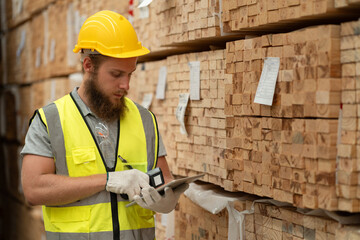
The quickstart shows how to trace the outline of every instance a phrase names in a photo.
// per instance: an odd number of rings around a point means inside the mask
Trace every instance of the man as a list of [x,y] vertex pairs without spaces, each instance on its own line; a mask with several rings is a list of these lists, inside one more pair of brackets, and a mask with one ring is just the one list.
[[[102,239],[155,239],[153,211],[167,213],[174,209],[181,193],[185,191],[188,185],[175,190],[166,187],[164,195],[160,195],[149,183],[149,178],[146,172],[156,167],[161,167],[166,183],[172,179],[165,157],[166,153],[158,131],[155,116],[149,111],[125,97],[128,90],[131,75],[136,69],[137,57],[149,53],[149,50],[141,45],[132,26],[122,15],[109,11],[101,11],[88,18],[82,26],[74,52],[81,52],[84,77],[81,86],[62,98],[36,111],[30,125],[23,150],[22,183],[25,197],[31,205],[43,205],[44,222],[47,239]],[[137,204],[126,208],[130,200],[135,200]]]

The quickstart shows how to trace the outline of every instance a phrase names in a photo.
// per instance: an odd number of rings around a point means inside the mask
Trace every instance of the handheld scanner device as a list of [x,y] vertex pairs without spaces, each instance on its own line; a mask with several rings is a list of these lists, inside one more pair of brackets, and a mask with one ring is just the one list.
[[156,188],[164,184],[164,178],[161,170],[158,166],[157,168],[151,170],[147,172],[147,174],[149,177],[149,185],[155,188]]
[[[156,188],[164,184],[165,183],[163,175],[161,170],[158,166],[157,168],[151,170],[146,173],[149,177],[149,185],[155,188]],[[129,199],[127,194],[120,194],[122,198],[127,200]],[[124,163],[128,163],[126,160],[119,155],[118,154],[119,159]],[[130,164],[126,164],[126,165],[128,168],[129,169],[133,169],[133,168]]]

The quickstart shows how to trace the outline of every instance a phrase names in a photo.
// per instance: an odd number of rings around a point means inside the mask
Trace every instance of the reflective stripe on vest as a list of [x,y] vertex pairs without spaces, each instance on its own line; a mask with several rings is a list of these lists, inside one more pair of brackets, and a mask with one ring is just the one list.
[[[97,240],[112,239],[113,232],[97,232],[95,233],[64,233],[62,234],[60,239],[63,240],[86,240],[90,239],[93,240]],[[135,230],[131,231],[122,231],[121,234],[121,239],[126,240],[135,240],[139,239],[148,240],[153,240],[154,238],[152,231],[152,229],[144,229],[140,231]],[[46,239],[49,240],[59,240],[59,237],[57,233],[50,232],[46,232]]]
[[69,176],[66,163],[66,152],[64,142],[64,134],[63,136],[58,110],[55,105],[56,104],[52,103],[43,108],[45,116],[48,121],[47,125],[51,144],[54,157],[56,161],[56,173],[62,175]]
[[[69,204],[53,207],[43,206],[45,229],[49,239],[69,239],[73,236],[80,236],[75,239],[99,239],[95,237],[101,235],[101,239],[106,239],[102,234],[119,235],[113,232],[117,224],[112,225],[119,220],[120,235],[118,239],[154,239],[154,225],[153,212],[136,205],[125,209],[127,202],[118,195],[112,194],[115,198],[112,202],[110,195],[107,191],[102,191],[88,198]],[[105,167],[97,144],[80,111],[69,94],[53,103],[39,110],[40,117],[47,127],[54,155],[57,174],[73,177],[104,173],[115,170]],[[156,166],[158,150],[158,130],[154,115],[149,111],[125,98],[125,103],[128,109],[125,115],[120,121],[119,137],[117,147],[118,153],[126,159],[133,167],[145,172]],[[127,170],[126,166],[118,160],[115,166],[116,171]],[[114,221],[114,209],[118,210]],[[142,236],[139,238],[133,236]],[[112,237],[107,239],[116,239]]]

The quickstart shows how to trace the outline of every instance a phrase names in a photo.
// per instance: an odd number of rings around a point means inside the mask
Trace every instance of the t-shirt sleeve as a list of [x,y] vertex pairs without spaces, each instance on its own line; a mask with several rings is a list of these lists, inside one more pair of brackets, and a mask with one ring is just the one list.
[[25,138],[25,144],[20,154],[23,156],[27,154],[31,154],[38,155],[46,157],[53,157],[53,154],[47,129],[45,125],[40,118],[39,114],[36,114],[33,119],[29,127],[27,134]]
[[165,147],[162,140],[161,134],[159,134],[159,148],[158,157],[166,156],[167,155]]

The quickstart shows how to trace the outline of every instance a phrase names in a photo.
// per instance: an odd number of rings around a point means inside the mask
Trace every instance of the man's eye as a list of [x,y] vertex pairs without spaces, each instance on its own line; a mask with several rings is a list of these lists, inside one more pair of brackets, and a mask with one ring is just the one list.
[[123,75],[120,73],[111,73],[112,76],[116,78],[120,77]]

